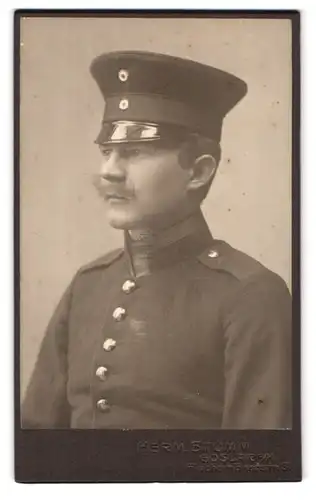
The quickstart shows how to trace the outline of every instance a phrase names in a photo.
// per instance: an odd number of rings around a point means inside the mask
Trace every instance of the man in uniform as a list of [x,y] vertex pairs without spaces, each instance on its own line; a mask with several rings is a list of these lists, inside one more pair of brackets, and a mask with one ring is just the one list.
[[111,252],[79,270],[61,300],[48,326],[22,408],[23,427],[31,428],[206,429],[270,429],[291,427],[291,298],[283,280],[252,258],[213,237],[203,217],[200,206],[210,187],[220,160],[220,142],[223,118],[248,91],[245,82],[228,73],[191,61],[159,54],[140,52],[115,52],[98,56],[92,63],[91,72],[105,99],[105,108],[101,130],[96,141],[102,155],[101,168],[96,187],[106,203],[109,224],[124,231],[124,249]]

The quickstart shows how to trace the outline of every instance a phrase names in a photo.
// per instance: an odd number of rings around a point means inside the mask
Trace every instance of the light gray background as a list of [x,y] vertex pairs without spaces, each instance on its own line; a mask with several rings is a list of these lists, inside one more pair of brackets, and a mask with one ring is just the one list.
[[223,158],[213,187],[203,207],[206,218],[215,237],[226,239],[229,243],[251,255],[282,276],[290,287],[291,275],[291,28],[288,20],[213,19],[118,19],[24,18],[21,28],[21,140],[20,163],[21,187],[21,390],[23,396],[48,320],[62,293],[78,267],[107,251],[122,244],[121,232],[108,228],[104,208],[91,183],[91,177],[97,171],[100,160],[99,152],[93,142],[98,132],[103,110],[102,98],[88,71],[91,60],[100,53],[113,50],[150,50],[190,58],[231,72],[248,82],[248,95],[225,119],[222,142]]

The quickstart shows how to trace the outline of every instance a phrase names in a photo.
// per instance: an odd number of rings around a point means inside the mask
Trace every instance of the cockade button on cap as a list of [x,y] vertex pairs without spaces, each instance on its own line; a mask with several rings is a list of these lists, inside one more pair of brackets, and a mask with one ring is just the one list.
[[126,311],[125,309],[121,307],[117,307],[113,312],[112,316],[116,321],[120,321],[124,319],[126,315]]
[[110,410],[110,406],[107,400],[105,399],[101,399],[97,401],[96,405],[99,411],[105,412]]
[[120,81],[124,82],[127,81],[129,74],[127,70],[125,69],[120,69],[118,73],[118,77]]
[[103,366],[99,366],[96,371],[96,375],[99,379],[103,381],[106,380],[108,371],[109,370],[105,367]]
[[129,105],[129,103],[128,99],[124,98],[126,99],[121,99],[119,103],[119,107],[121,110],[125,110],[128,109]]
[[103,346],[104,350],[110,352],[108,351],[112,351],[116,346],[116,341],[114,339],[110,338],[109,338],[104,341]]
[[214,250],[210,250],[208,254],[209,257],[211,258],[215,258],[219,256],[219,255],[218,251]]
[[124,283],[123,282],[122,289],[127,294],[133,291],[136,287],[136,283],[132,280],[127,279]]

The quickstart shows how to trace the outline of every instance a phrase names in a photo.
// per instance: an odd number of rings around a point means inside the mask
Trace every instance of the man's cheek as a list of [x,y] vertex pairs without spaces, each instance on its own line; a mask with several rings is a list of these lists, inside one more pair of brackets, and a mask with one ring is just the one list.
[[139,182],[135,182],[135,192],[137,200],[145,202],[152,201],[155,199],[160,197],[161,192],[164,188],[164,184],[162,181],[157,183],[157,179],[153,178],[139,179]]

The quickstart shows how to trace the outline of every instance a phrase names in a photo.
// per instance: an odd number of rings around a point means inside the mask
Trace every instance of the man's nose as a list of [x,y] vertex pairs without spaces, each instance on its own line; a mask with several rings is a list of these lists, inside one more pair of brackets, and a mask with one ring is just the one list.
[[100,174],[103,179],[109,182],[123,182],[126,176],[126,172],[125,168],[124,161],[121,157],[118,151],[112,150],[108,155],[108,156],[103,159],[101,166]]

